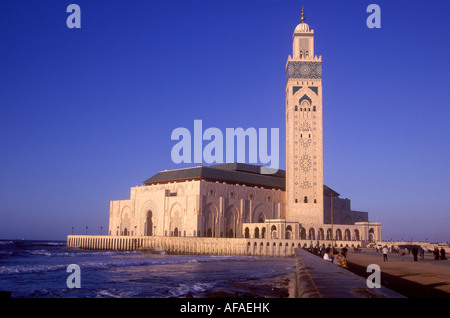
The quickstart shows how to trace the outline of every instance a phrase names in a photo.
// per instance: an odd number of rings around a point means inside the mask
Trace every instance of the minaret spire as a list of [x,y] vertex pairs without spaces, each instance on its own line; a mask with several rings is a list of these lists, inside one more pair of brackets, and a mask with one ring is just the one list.
[[305,18],[304,15],[303,5],[302,8],[302,13],[301,20],[303,24],[304,22]]

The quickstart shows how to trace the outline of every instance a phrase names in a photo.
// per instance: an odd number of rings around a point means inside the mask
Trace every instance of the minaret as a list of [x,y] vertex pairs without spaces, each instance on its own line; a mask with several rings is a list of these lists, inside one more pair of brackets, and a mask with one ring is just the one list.
[[323,224],[324,219],[323,210],[323,143],[322,120],[322,80],[321,57],[314,56],[314,32],[305,21],[304,13],[302,8],[301,22],[295,29],[293,36],[293,53],[288,58],[286,66],[286,167],[287,219],[305,224],[306,223]]

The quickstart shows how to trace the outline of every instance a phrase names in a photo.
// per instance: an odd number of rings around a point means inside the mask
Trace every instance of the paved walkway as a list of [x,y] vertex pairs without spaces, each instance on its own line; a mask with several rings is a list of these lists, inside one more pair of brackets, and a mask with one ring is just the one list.
[[367,273],[366,269],[369,264],[376,264],[380,266],[381,272],[381,284],[386,287],[399,293],[407,297],[421,298],[436,297],[450,297],[450,260],[434,260],[432,254],[426,254],[423,260],[419,257],[417,262],[414,261],[412,254],[402,256],[396,253],[388,254],[388,261],[384,262],[382,253],[371,252],[366,250],[361,253],[356,253],[349,251],[347,258],[350,270],[363,277],[367,277],[372,273]]

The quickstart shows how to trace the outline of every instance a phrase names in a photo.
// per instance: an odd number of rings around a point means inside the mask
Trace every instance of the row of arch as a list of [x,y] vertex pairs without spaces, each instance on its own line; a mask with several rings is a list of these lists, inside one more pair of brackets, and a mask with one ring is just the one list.
[[[301,107],[299,110],[299,107],[296,105],[294,108],[295,111],[311,111],[311,109],[309,106],[308,108],[304,107],[305,108]],[[316,106],[313,106],[312,109],[313,112],[317,111],[316,110]]]
[[[153,237],[95,236],[69,235],[67,239],[67,247],[76,247],[91,250],[118,250],[127,251],[141,249],[149,249],[159,251],[164,251],[170,254],[231,255],[253,255],[278,257],[293,256],[295,248],[308,248],[308,242],[302,241],[291,241],[255,240],[237,239],[239,240],[221,239],[193,238],[159,237]],[[350,244],[346,243],[345,247],[359,247],[359,244]],[[340,244],[335,244],[335,247],[344,247],[342,243]],[[331,243],[327,245],[331,248]]]
[[[299,239],[304,240],[326,240],[349,241],[361,241],[361,235],[358,229],[354,229],[353,232],[349,229],[342,230],[341,228],[337,228],[333,237],[333,230],[330,228],[327,229],[326,236],[323,228],[316,229],[312,228],[307,229],[302,227],[299,234]],[[244,230],[244,238],[259,238],[266,239],[264,238],[279,239],[293,239],[293,230],[291,226],[287,226],[284,232],[284,237],[279,237],[278,234],[279,230],[276,225],[272,225],[270,229],[270,234],[268,238],[265,226],[260,227],[255,227],[252,234],[250,232],[250,228],[246,227]],[[372,227],[369,231],[369,241],[374,241],[374,231]]]

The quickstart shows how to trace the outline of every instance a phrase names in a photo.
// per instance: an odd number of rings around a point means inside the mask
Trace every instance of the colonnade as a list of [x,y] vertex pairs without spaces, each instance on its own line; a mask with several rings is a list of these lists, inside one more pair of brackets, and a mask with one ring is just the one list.
[[[78,248],[90,250],[117,250],[122,251],[145,250],[156,250],[163,251],[169,254],[223,255],[250,256],[248,255],[259,256],[281,257],[294,256],[294,248],[299,248],[310,247],[311,240],[274,239],[240,238],[215,238],[193,237],[174,237],[152,236],[106,236],[72,235],[67,236],[67,247],[72,248]],[[340,247],[359,247],[361,242],[349,241],[337,241],[335,246]],[[319,241],[320,246],[331,246],[331,241]]]

